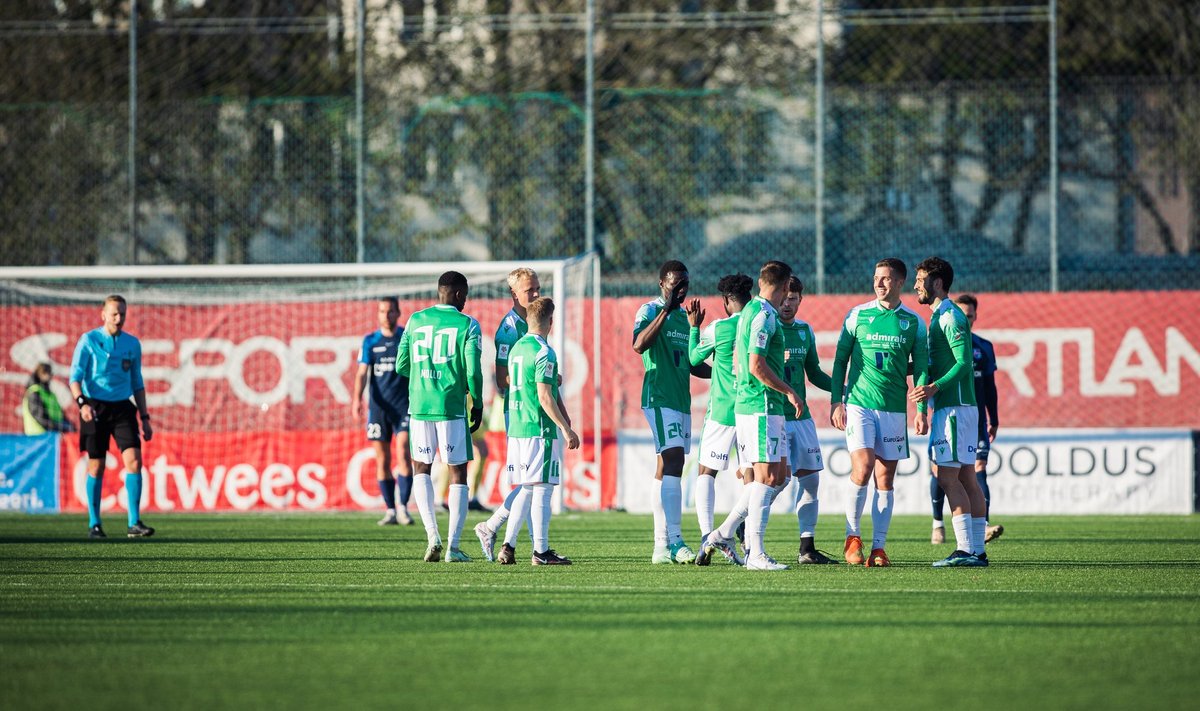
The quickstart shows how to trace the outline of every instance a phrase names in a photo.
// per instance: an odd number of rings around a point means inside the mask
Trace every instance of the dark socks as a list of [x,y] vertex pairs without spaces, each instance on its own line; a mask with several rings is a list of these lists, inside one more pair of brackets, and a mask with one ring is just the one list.
[[388,478],[389,479],[378,480],[379,489],[382,497],[387,509],[392,510],[396,509],[395,484],[395,480]]

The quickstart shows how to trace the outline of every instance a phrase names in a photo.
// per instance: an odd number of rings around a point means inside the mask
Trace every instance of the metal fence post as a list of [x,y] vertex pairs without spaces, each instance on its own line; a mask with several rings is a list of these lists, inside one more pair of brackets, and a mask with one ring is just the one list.
[[825,276],[824,193],[824,124],[825,118],[824,95],[824,36],[823,32],[824,4],[823,0],[818,0],[817,9],[817,38],[815,120],[815,166],[814,171],[815,193],[815,269],[816,293],[823,295],[826,291]]
[[363,263],[365,259],[365,133],[364,102],[365,86],[364,82],[365,66],[365,0],[359,0],[356,4],[356,41],[355,46],[356,56],[355,79],[355,164],[356,220],[356,263]]
[[1050,0],[1048,29],[1049,33],[1049,105],[1049,164],[1050,173],[1049,177],[1050,189],[1049,195],[1050,285],[1051,292],[1059,292],[1059,255],[1058,210],[1059,177],[1058,172],[1058,141],[1057,120],[1058,116],[1057,65],[1057,29],[1056,20],[1057,0]]
[[139,247],[137,216],[137,179],[136,162],[137,116],[138,103],[137,96],[137,50],[138,4],[137,0],[131,0],[130,9],[129,42],[129,79],[128,83],[129,95],[128,102],[129,106],[127,160],[129,195],[129,225],[131,241],[131,264],[137,264]]

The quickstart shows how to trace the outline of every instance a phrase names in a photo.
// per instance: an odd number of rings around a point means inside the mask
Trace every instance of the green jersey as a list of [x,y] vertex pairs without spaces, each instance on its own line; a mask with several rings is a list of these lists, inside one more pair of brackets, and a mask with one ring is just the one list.
[[427,421],[440,421],[465,418],[466,414],[466,400],[468,393],[477,407],[482,405],[481,332],[478,322],[472,317],[461,313],[452,305],[438,304],[412,314],[397,348],[396,372],[409,377],[409,408],[412,419]]
[[788,405],[785,395],[768,387],[749,371],[749,354],[756,354],[766,358],[766,364],[778,375],[782,374],[784,362],[784,340],[777,312],[772,304],[760,296],[755,296],[739,314],[735,345],[736,401],[734,414],[755,414],[784,415]]
[[558,399],[558,366],[556,354],[541,335],[530,334],[519,339],[509,353],[509,413],[508,436],[514,438],[540,438],[553,441],[559,437],[557,426],[540,405],[538,394],[538,385],[543,382],[551,387],[553,398]]
[[[495,336],[495,366],[509,368],[510,351],[517,341],[528,332],[528,323],[513,308],[504,316],[497,329]],[[503,393],[504,411],[508,411],[508,401],[509,393],[506,389]]]
[[[865,408],[888,412],[907,412],[907,377],[910,360],[915,385],[922,385],[926,382],[928,363],[927,335],[925,325],[919,315],[902,304],[893,309],[884,308],[876,299],[851,309],[846,318],[839,336],[832,376],[831,402],[835,404],[843,401]],[[920,403],[917,410],[926,411],[926,403]],[[847,365],[849,373],[847,386]]]
[[802,413],[798,418],[792,408],[785,408],[786,420],[795,421],[812,419],[806,400],[806,378],[819,388],[827,391],[831,389],[831,378],[821,370],[814,333],[810,325],[800,320],[796,320],[791,323],[780,322],[784,338],[784,363],[781,378],[795,390],[802,405]]
[[694,366],[698,365],[711,355],[713,359],[711,381],[706,418],[722,425],[735,426],[734,400],[736,393],[736,384],[733,370],[734,344],[737,332],[738,318],[737,314],[712,322],[702,330],[694,326],[690,329],[689,346],[690,363]]
[[949,299],[943,299],[932,314],[928,332],[929,368],[929,378],[939,389],[932,402],[934,407],[967,406],[976,407],[972,340],[969,323],[960,308]]
[[[641,355],[645,371],[642,390],[641,408],[663,407],[689,414],[691,407],[690,382],[690,365],[688,355],[688,347],[690,327],[685,311],[677,307],[667,318],[656,339]],[[637,312],[633,332],[634,339],[650,324],[665,307],[665,303],[661,297],[642,306]]]

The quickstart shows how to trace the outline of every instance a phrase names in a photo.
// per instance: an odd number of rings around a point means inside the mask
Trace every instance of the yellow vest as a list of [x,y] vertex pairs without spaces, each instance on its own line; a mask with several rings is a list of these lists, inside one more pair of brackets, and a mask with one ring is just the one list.
[[[31,384],[26,392],[26,396],[31,392],[35,392],[42,400],[47,417],[54,422],[61,422],[63,418],[62,410],[54,394],[39,384]],[[22,399],[22,408],[24,423],[24,430],[26,435],[38,435],[43,434],[47,431],[34,417],[28,406],[27,397]]]

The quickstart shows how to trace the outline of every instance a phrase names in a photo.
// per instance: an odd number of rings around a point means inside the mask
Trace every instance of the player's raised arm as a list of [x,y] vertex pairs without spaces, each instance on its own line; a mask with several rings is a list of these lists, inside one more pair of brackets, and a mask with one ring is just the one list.
[[654,343],[670,315],[682,304],[688,292],[689,280],[686,271],[670,271],[665,274],[660,274],[661,306],[653,303],[644,305],[639,311],[635,320],[633,346],[635,352],[642,354]]
[[711,323],[703,329],[696,325],[691,325],[689,336],[689,362],[694,366],[703,362],[715,352],[715,324]]

